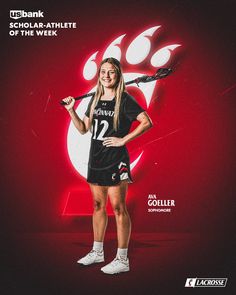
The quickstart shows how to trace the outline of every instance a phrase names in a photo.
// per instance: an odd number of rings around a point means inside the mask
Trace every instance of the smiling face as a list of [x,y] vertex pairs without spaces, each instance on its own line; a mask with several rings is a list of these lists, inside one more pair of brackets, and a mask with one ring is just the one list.
[[101,66],[99,77],[101,84],[106,88],[114,88],[116,84],[117,80],[118,77],[116,68],[110,63],[106,62]]

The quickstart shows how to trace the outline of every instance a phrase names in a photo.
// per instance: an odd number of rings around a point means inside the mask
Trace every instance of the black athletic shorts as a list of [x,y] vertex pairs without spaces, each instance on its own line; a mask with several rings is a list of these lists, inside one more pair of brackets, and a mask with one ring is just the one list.
[[129,160],[123,160],[115,164],[110,167],[102,169],[95,169],[88,166],[88,169],[87,182],[98,185],[105,186],[113,186],[119,184],[122,180],[126,180],[130,183],[132,183],[132,179],[130,171],[130,165]]

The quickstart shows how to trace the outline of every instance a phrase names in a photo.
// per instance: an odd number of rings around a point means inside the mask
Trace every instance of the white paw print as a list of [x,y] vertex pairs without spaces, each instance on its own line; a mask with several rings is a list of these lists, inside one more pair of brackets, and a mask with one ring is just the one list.
[[[153,35],[156,35],[162,26],[154,26],[144,31],[136,37],[133,40],[130,44],[126,45],[125,42],[126,33],[118,37],[108,45],[102,54],[97,51],[91,55],[85,63],[83,69],[83,75],[84,79],[96,85],[98,66],[103,59],[109,57],[113,57],[120,61],[122,59],[126,59],[126,64],[132,66],[132,70],[136,66],[145,61],[149,62],[150,66],[150,71],[153,71],[160,67],[166,66],[171,59],[172,54],[175,49],[181,46],[181,44],[172,44],[156,49],[152,49],[152,43]],[[91,133],[89,133],[82,135],[78,132],[72,123],[71,123],[68,130],[67,141],[68,152],[71,162],[80,175],[86,178],[87,174],[87,166],[89,155]],[[146,102],[146,108],[149,108],[157,81],[153,81],[148,83],[142,83],[138,86],[133,84],[132,87],[138,87],[141,92],[142,92]],[[138,72],[130,72],[128,66],[123,67],[125,82],[133,79],[148,73]],[[82,100],[79,104],[76,110],[77,113],[82,119],[87,108],[90,98],[89,97]],[[144,151],[143,150],[131,164],[131,171],[141,158]],[[89,91],[90,92],[95,91],[95,86]]]

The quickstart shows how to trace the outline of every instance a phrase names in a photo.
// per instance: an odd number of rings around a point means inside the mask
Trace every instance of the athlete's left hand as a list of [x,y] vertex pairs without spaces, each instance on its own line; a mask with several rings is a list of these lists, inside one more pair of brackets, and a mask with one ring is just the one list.
[[123,138],[113,137],[106,137],[103,142],[103,145],[107,147],[119,147],[125,145],[124,139]]

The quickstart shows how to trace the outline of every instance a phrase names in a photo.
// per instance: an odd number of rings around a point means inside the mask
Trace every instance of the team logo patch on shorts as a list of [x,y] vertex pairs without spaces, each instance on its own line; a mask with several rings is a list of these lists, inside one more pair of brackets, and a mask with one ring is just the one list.
[[116,173],[113,173],[112,176],[112,180],[115,181],[116,175]]
[[129,178],[128,173],[128,171],[127,164],[123,162],[120,162],[119,166],[117,167],[119,168],[120,180],[124,180],[128,178]]

